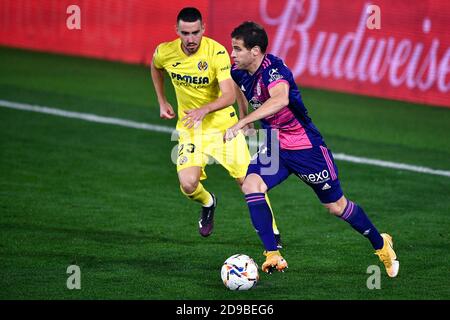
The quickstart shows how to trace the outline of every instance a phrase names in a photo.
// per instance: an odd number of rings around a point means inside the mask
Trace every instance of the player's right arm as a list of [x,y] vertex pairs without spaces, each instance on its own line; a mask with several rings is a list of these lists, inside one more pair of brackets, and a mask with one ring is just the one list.
[[226,130],[224,137],[224,141],[228,141],[231,140],[238,135],[239,131],[246,127],[249,124],[261,119],[266,118],[278,112],[289,104],[289,83],[285,80],[279,83],[275,83],[273,87],[269,88],[269,92],[270,98],[265,101],[260,107],[243,118],[239,120],[236,124]]
[[175,115],[173,108],[167,100],[164,90],[164,69],[158,67],[158,49],[156,49],[151,65],[151,74],[154,86],[158,100],[160,108],[160,117],[163,119],[174,119]]

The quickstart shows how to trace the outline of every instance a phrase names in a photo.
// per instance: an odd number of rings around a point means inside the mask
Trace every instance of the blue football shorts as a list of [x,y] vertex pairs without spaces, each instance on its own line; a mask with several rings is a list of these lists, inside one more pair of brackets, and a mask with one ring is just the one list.
[[326,146],[320,145],[308,149],[294,150],[279,149],[279,156],[276,156],[274,152],[260,150],[252,160],[247,171],[247,176],[250,174],[258,174],[263,179],[269,190],[288,178],[293,173],[312,188],[322,203],[330,203],[335,202],[341,198],[343,194],[338,177],[338,170],[331,152]]

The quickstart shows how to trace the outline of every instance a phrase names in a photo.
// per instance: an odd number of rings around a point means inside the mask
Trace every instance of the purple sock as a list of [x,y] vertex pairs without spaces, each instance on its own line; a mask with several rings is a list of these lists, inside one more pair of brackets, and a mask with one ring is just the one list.
[[270,209],[266,201],[264,193],[253,193],[245,195],[246,200],[249,210],[251,218],[252,223],[265,247],[266,251],[273,251],[278,250],[276,240],[273,232],[272,221],[272,214]]
[[349,200],[348,199],[347,205],[343,213],[340,218],[347,222],[356,230],[361,234],[368,238],[372,245],[374,249],[378,250],[382,248],[384,243],[383,239],[378,231],[369,219],[362,208],[356,204]]

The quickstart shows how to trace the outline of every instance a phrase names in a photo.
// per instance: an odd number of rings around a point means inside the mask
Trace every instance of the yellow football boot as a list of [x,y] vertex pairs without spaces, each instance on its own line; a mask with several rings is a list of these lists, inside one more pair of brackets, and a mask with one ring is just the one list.
[[288,268],[288,265],[285,259],[283,258],[278,250],[274,251],[264,251],[264,253],[262,253],[266,256],[266,260],[262,265],[262,271],[267,273],[271,273],[275,269],[281,272],[285,272],[283,270]]
[[397,259],[396,253],[393,249],[393,242],[392,238],[389,234],[383,233],[381,235],[384,241],[383,247],[375,252],[375,253],[384,264],[386,269],[386,271],[389,277],[396,277],[398,273],[399,269],[399,262]]

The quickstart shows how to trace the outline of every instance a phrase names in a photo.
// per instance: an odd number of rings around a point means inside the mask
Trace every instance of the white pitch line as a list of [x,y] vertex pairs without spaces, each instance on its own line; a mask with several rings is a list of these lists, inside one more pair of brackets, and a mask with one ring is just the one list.
[[94,114],[82,113],[53,108],[42,106],[19,103],[2,100],[0,100],[0,106],[15,109],[29,111],[54,115],[69,118],[79,119],[91,122],[110,124],[127,127],[151,131],[161,132],[168,133],[172,133],[175,129],[166,126],[154,125],[145,123],[141,123],[122,119],[100,116]]
[[[167,133],[172,133],[176,130],[170,127],[137,122],[133,121],[116,118],[100,116],[94,114],[82,113],[47,107],[14,102],[4,100],[0,100],[0,106],[20,110],[30,111],[64,117],[84,120],[92,122],[117,125],[127,127],[151,131]],[[365,164],[381,167],[410,171],[420,173],[443,176],[450,177],[450,171],[442,170],[438,170],[426,167],[406,164],[374,159],[352,156],[341,153],[332,153],[335,159],[349,162]]]
[[421,173],[450,177],[450,171],[441,170],[433,169],[426,167],[406,164],[387,161],[382,160],[359,157],[348,155],[341,153],[333,153],[333,157],[336,159],[349,162],[367,164],[382,167],[390,168],[394,169],[411,171]]

